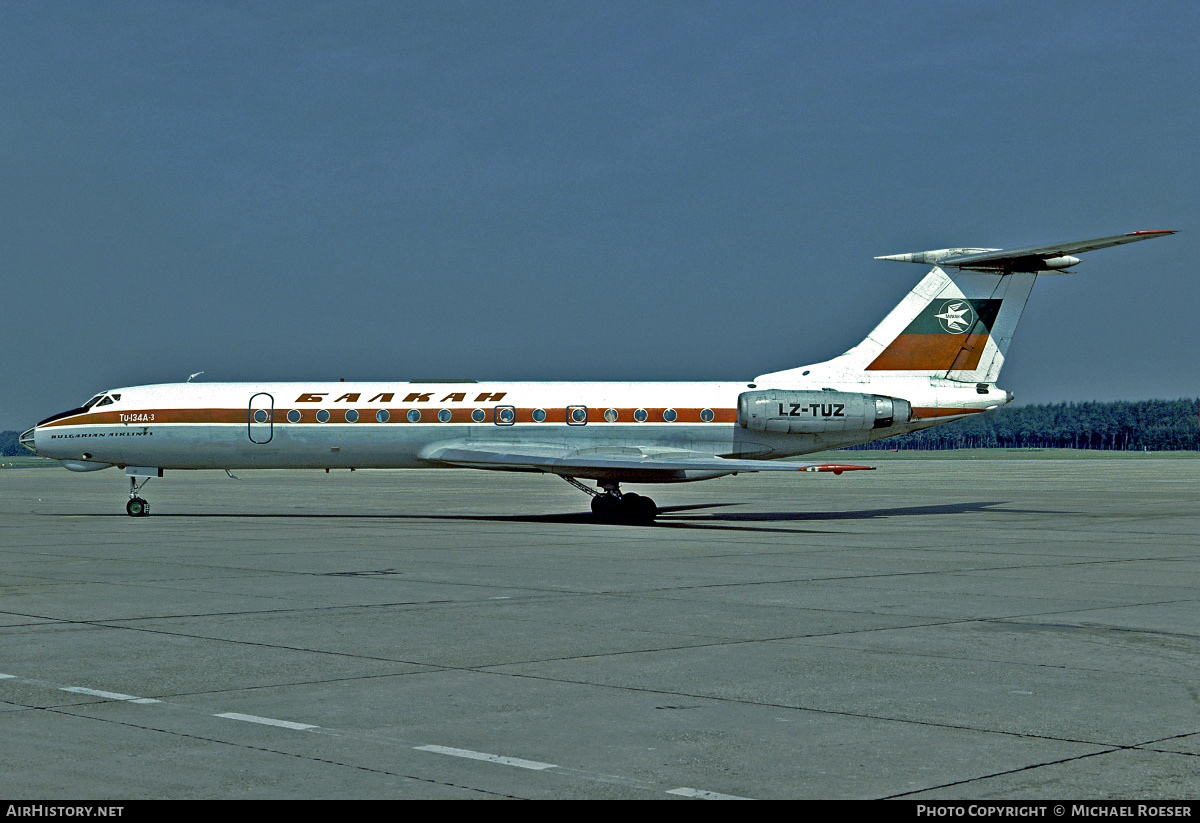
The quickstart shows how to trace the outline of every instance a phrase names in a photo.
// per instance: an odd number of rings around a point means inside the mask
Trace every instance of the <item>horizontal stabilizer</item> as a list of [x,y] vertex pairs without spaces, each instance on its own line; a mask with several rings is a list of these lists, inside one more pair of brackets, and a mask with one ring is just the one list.
[[1005,274],[1020,272],[1041,272],[1061,270],[1081,262],[1072,255],[1176,233],[1174,230],[1147,230],[1099,238],[1017,249],[952,248],[906,254],[883,256],[874,259],[951,267],[963,270]]

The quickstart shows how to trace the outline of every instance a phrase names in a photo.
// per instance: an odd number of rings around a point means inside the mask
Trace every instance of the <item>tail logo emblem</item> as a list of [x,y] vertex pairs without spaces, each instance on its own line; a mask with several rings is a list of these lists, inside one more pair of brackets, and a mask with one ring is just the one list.
[[951,300],[943,304],[940,312],[934,315],[938,320],[943,330],[953,334],[961,334],[967,332],[975,323],[975,314],[970,303],[965,300]]

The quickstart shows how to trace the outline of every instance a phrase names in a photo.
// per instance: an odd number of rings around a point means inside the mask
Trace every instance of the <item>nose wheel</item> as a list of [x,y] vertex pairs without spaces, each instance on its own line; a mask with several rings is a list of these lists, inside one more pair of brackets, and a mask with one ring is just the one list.
[[130,498],[125,509],[131,517],[140,517],[148,515],[149,511],[148,502],[139,496],[140,489],[145,483],[149,481],[150,477],[145,477],[139,484],[137,476],[130,476]]

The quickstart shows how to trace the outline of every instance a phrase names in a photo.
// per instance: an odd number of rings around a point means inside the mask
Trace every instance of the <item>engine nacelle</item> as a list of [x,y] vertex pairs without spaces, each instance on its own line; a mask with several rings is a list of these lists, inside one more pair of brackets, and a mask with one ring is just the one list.
[[908,422],[911,418],[911,405],[905,400],[877,395],[830,391],[763,390],[741,393],[738,403],[738,423],[748,430],[778,433],[812,433],[869,430]]

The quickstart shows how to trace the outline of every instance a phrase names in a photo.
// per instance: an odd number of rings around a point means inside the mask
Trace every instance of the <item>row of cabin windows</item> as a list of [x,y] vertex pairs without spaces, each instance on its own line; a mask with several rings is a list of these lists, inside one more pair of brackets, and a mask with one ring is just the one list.
[[[496,423],[509,424],[515,422],[515,410],[510,407],[499,407],[496,411]],[[569,409],[569,423],[580,424],[587,422],[587,410],[579,405]],[[409,423],[421,422],[422,412],[417,409],[410,409],[405,416]],[[254,412],[254,420],[258,423],[267,423],[271,416],[266,410],[260,409]],[[471,414],[472,420],[477,423],[486,422],[487,414],[484,409],[474,409]],[[608,408],[602,416],[606,422],[618,422],[619,415],[616,409]],[[358,410],[350,409],[344,413],[345,422],[354,423],[359,421],[360,417]],[[375,413],[375,422],[384,423],[389,422],[391,416],[388,410],[382,409]],[[315,415],[317,422],[326,423],[330,421],[331,415],[327,409],[319,409]],[[675,422],[679,416],[675,410],[668,408],[663,411],[663,420],[667,422]],[[647,422],[649,415],[645,409],[637,409],[633,414],[633,419],[637,422]],[[450,422],[453,414],[447,409],[440,409],[436,416],[439,422]],[[544,422],[548,416],[544,409],[538,408],[533,411],[532,416],[535,422]],[[300,411],[294,409],[287,412],[287,420],[292,423],[299,423],[302,416]],[[706,408],[701,411],[700,417],[703,422],[712,422],[716,416],[711,409]]]

